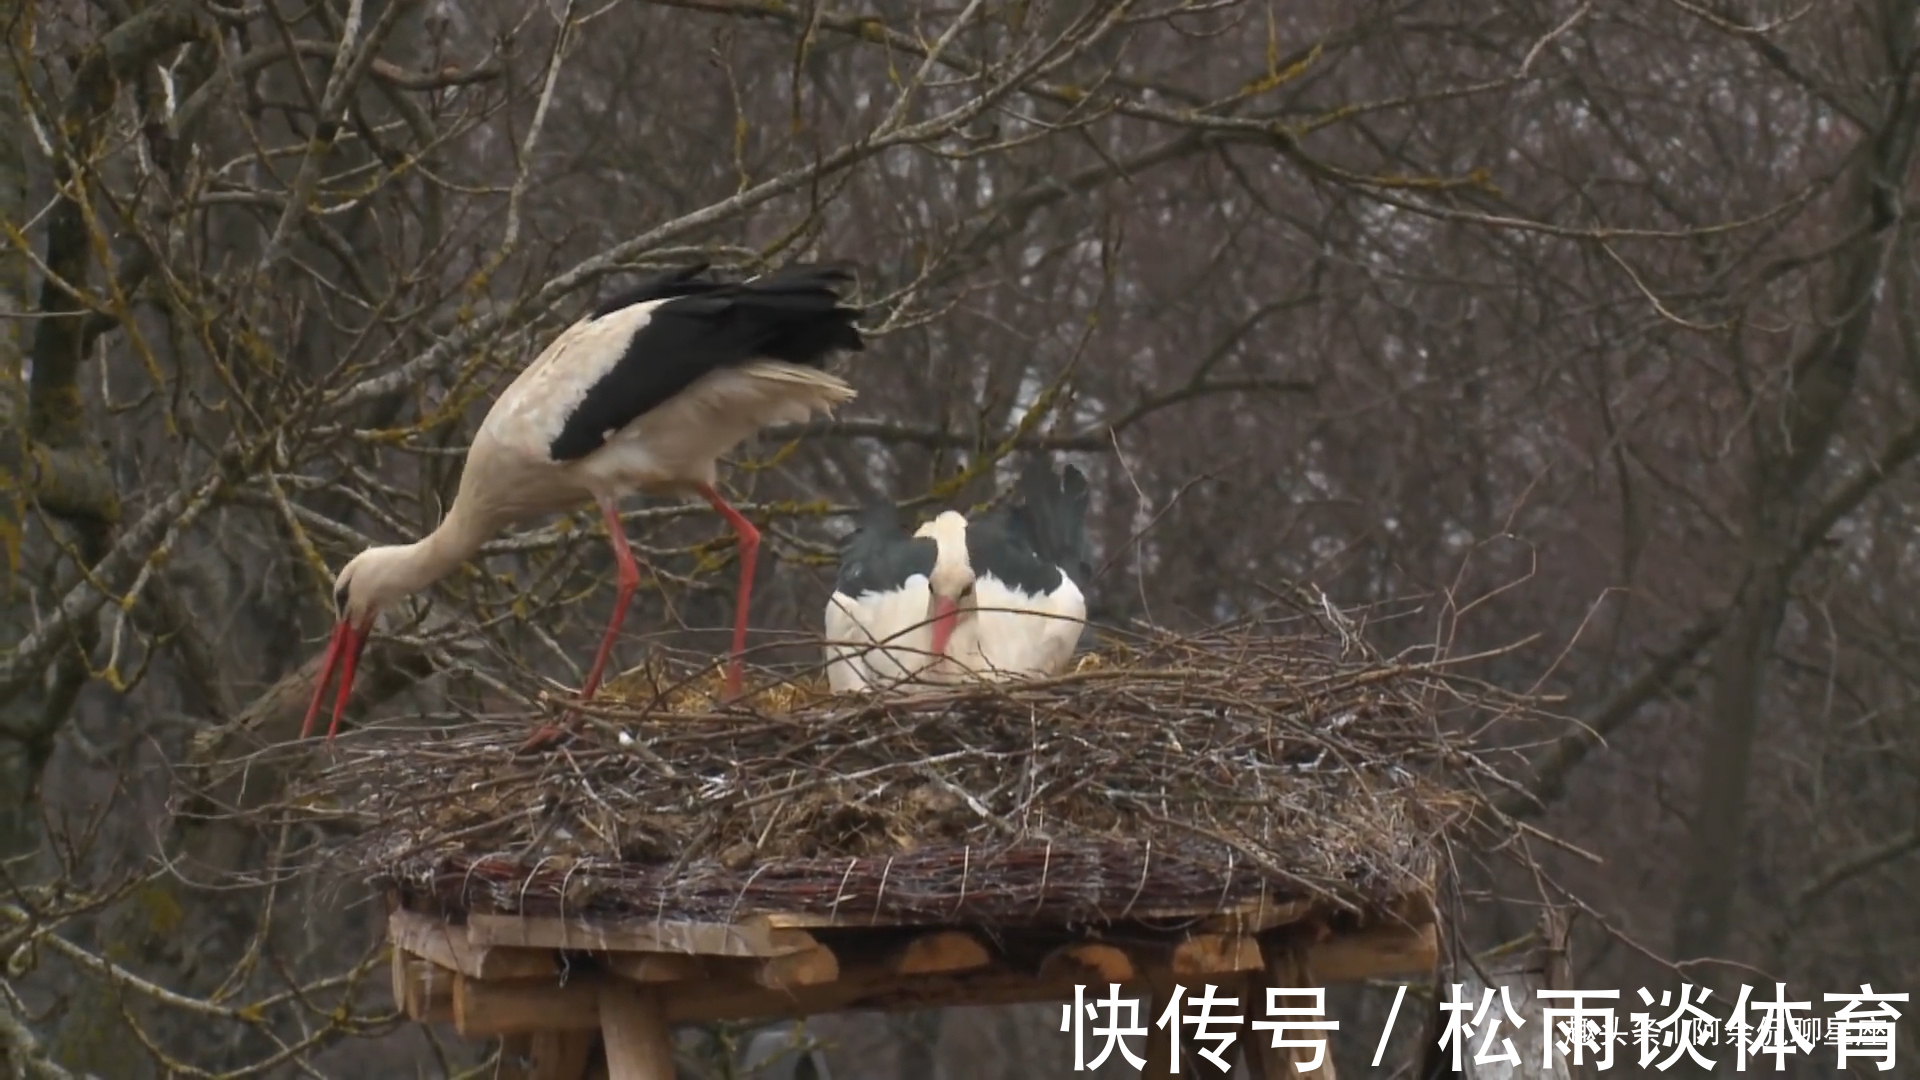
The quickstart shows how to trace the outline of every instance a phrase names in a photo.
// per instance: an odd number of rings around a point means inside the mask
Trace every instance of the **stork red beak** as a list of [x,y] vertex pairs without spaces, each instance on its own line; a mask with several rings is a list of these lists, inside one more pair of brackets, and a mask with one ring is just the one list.
[[328,685],[336,668],[340,670],[341,679],[327,739],[333,740],[350,694],[358,659],[367,642],[367,632],[353,626],[352,620],[343,618],[337,622],[314,687],[314,694],[305,717],[300,737],[304,740],[310,734]]
[[933,602],[934,614],[932,626],[932,652],[937,656],[944,656],[957,619],[957,607],[955,599],[941,597],[935,597]]

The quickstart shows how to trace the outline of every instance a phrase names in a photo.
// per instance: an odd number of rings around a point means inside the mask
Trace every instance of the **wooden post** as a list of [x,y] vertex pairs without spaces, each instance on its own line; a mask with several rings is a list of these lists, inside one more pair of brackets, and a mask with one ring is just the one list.
[[531,1056],[532,1036],[524,1033],[501,1036],[501,1047],[493,1076],[495,1080],[526,1080],[530,1075],[528,1067]]
[[396,1001],[409,1016],[425,1022],[438,1022],[453,1019],[454,986],[457,976],[452,972],[394,948],[391,965]]
[[608,1068],[608,1080],[676,1080],[671,1039],[658,991],[615,979],[602,988],[599,997],[599,1012]]
[[537,1032],[531,1036],[531,1053],[532,1065],[526,1080],[585,1080],[595,1041],[594,1033],[575,1031]]
[[503,1036],[500,1058],[495,1071],[495,1080],[586,1080],[595,1038],[592,1032],[562,1031]]

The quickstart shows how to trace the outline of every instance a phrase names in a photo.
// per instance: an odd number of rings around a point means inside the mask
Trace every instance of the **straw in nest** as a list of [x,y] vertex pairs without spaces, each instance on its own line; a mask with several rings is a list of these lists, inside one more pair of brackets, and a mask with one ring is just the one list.
[[728,919],[769,911],[904,923],[1067,924],[1121,920],[1145,913],[1303,900],[1345,910],[1376,911],[1432,889],[1442,835],[1473,807],[1448,713],[1514,707],[1462,689],[1441,665],[1389,662],[1319,630],[1286,634],[1239,629],[1194,637],[1157,636],[1097,653],[1071,673],[1043,682],[958,687],[895,701],[829,695],[816,678],[785,679],[724,707],[712,686],[654,664],[611,687],[596,707],[603,735],[539,757],[514,756],[533,719],[485,722],[427,739],[351,738],[296,803],[337,807],[330,819],[353,826],[339,856],[414,907],[466,912]]

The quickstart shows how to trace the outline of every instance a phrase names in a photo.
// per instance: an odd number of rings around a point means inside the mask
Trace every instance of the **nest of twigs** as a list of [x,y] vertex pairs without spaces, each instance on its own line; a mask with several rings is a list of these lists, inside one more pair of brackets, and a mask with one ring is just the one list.
[[699,677],[675,687],[660,663],[607,689],[581,736],[557,752],[515,755],[535,721],[481,723],[433,737],[346,739],[294,802],[354,829],[341,854],[411,908],[568,916],[727,919],[768,911],[918,923],[1072,924],[1296,899],[1371,913],[1432,892],[1445,834],[1476,806],[1459,715],[1520,707],[1432,663],[1393,661],[1369,653],[1343,629],[1294,624],[1105,644],[1064,676],[1042,682],[968,686],[887,701],[825,694],[816,675],[763,688],[722,707]]

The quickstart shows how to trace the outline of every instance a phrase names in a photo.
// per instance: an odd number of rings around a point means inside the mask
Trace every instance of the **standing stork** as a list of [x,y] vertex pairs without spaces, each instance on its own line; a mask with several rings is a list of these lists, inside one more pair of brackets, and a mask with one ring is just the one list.
[[1059,478],[1042,458],[1035,457],[1022,475],[1012,507],[970,520],[955,511],[945,511],[908,536],[901,531],[889,506],[868,508],[858,529],[843,543],[840,573],[824,616],[829,685],[836,692],[858,691],[914,677],[930,682],[950,682],[966,673],[988,677],[1044,677],[1064,670],[1084,629],[1086,608],[1082,585],[1091,578],[1084,534],[1089,492],[1083,474],[1070,465]]
[[[300,737],[308,737],[335,668],[342,674],[328,738],[337,730],[368,633],[382,608],[435,582],[475,554],[487,539],[509,524],[592,501],[600,507],[619,570],[613,613],[581,691],[583,702],[596,692],[640,575],[618,515],[618,500],[633,492],[702,497],[738,534],[741,570],[727,683],[729,695],[741,691],[741,660],[760,533],[715,490],[716,459],[768,425],[803,421],[855,397],[854,389],[822,368],[833,350],[865,348],[853,321],[860,312],[841,305],[834,287],[852,276],[840,267],[796,265],[738,284],[704,278],[705,264],[659,276],[615,297],[566,330],[507,387],[485,416],[467,453],[455,500],[437,529],[417,543],[371,547],[346,564],[334,582],[337,620]],[[553,733],[544,728],[528,746]]]

